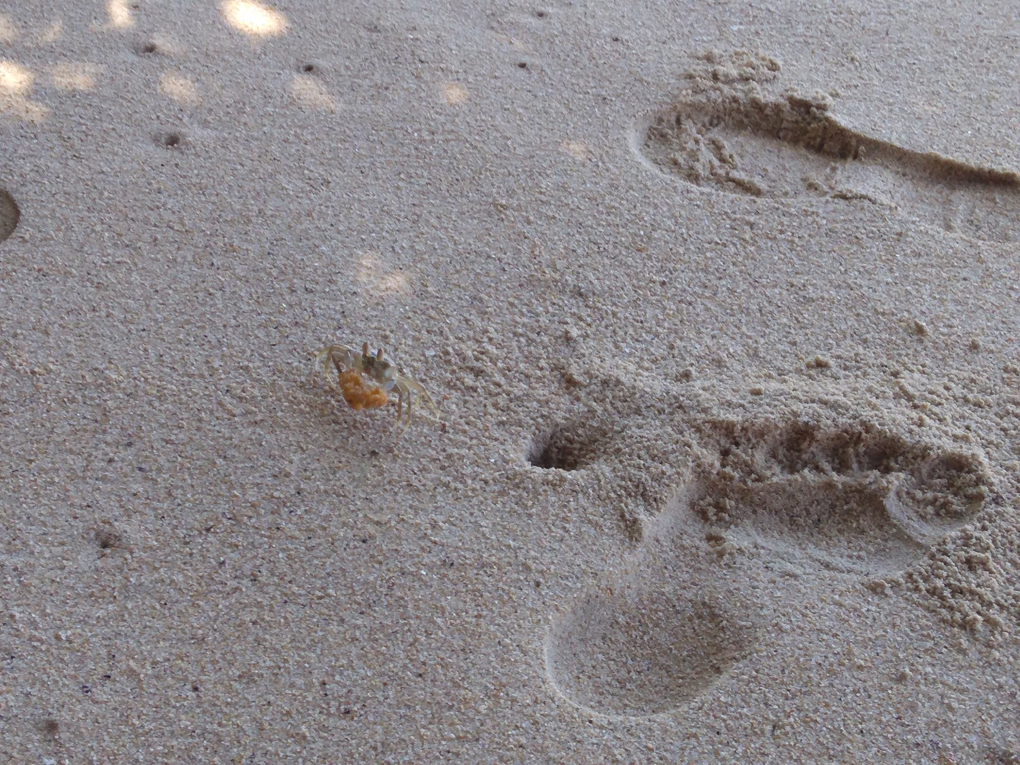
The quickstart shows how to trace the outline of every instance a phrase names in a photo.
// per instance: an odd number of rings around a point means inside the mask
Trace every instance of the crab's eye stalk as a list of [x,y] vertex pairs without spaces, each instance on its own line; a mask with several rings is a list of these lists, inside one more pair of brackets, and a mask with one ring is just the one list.
[[362,354],[365,358],[369,356],[369,347],[367,342],[366,341],[363,345],[362,350]]
[[382,347],[380,347],[377,352],[376,357],[376,361],[378,362],[382,362],[384,357],[384,351]]

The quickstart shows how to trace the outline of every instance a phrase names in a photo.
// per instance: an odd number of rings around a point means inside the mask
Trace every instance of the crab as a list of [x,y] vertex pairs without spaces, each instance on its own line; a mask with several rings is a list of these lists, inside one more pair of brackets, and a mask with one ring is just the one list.
[[[359,352],[350,347],[338,344],[329,345],[315,353],[316,362],[322,364],[322,373],[332,387],[338,387],[345,401],[353,410],[380,408],[389,402],[389,391],[396,390],[398,397],[398,407],[396,427],[401,435],[411,424],[414,413],[424,402],[433,413],[439,415],[438,408],[423,385],[414,379],[398,374],[396,364],[387,356],[382,348],[372,351],[366,341]],[[335,385],[329,372],[331,364],[337,372],[337,380]]]

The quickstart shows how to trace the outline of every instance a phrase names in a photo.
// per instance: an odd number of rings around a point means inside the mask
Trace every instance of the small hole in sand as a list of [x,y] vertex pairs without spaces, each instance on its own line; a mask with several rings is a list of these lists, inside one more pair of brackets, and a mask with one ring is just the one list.
[[122,543],[122,537],[116,530],[107,527],[99,529],[95,532],[95,540],[100,549],[105,550],[120,547]]
[[536,438],[527,456],[528,462],[531,466],[546,469],[557,469],[567,471],[582,469],[596,459],[606,433],[594,432],[586,428],[582,430],[576,427],[561,427],[543,437]]
[[528,65],[527,63],[522,61],[517,63],[518,68],[525,69],[529,66]]
[[20,218],[20,212],[18,206],[12,197],[5,191],[0,188],[0,242],[4,241],[13,233],[17,226]]
[[159,49],[157,45],[154,41],[148,41],[141,43],[137,46],[136,51],[141,55],[149,55],[157,53]]
[[317,68],[314,64],[310,63],[306,63],[301,66],[301,71],[305,73],[311,73],[316,72]]
[[184,136],[178,132],[165,132],[167,133],[162,133],[157,136],[157,143],[162,146],[169,149],[173,149],[182,148],[184,141]]
[[545,18],[549,15],[548,14],[545,10],[538,10],[535,12],[535,16],[540,19]]

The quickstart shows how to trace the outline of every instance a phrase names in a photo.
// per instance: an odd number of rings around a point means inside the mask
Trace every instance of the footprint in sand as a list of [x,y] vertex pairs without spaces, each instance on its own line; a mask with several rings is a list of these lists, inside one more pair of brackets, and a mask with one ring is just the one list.
[[807,97],[789,91],[778,97],[766,96],[759,86],[776,78],[780,64],[766,57],[739,52],[730,56],[713,53],[702,55],[699,66],[686,74],[692,85],[670,109],[652,116],[638,134],[639,152],[657,168],[695,185],[733,193],[772,198],[822,197],[837,200],[861,200],[890,207],[921,223],[978,239],[1005,242],[1020,240],[1020,175],[977,168],[930,153],[916,153],[844,128],[829,113],[831,99],[822,93]]
[[763,593],[755,588],[766,572],[819,582],[827,577],[854,577],[868,582],[895,575],[919,560],[934,542],[974,517],[983,504],[989,479],[977,457],[940,451],[861,425],[828,432],[804,423],[711,423],[696,428],[704,451],[685,486],[648,529],[640,548],[625,567],[585,593],[551,628],[546,645],[547,672],[558,691],[578,706],[609,716],[644,716],[672,711],[706,691],[735,664],[751,654],[759,642]]
[[13,198],[4,190],[0,188],[0,243],[7,239],[13,232],[17,226],[19,221],[20,215],[19,209]]

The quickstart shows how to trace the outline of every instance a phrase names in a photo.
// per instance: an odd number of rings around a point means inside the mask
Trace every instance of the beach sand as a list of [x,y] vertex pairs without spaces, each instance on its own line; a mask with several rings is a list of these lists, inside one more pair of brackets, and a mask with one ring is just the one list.
[[[800,3],[379,3],[12,0],[0,7],[0,761],[14,763],[683,762],[1020,763],[1020,139],[1016,4],[845,3],[818,11]],[[420,409],[401,436],[395,406],[352,411],[313,360],[317,349],[369,343],[430,392],[440,415]]]

